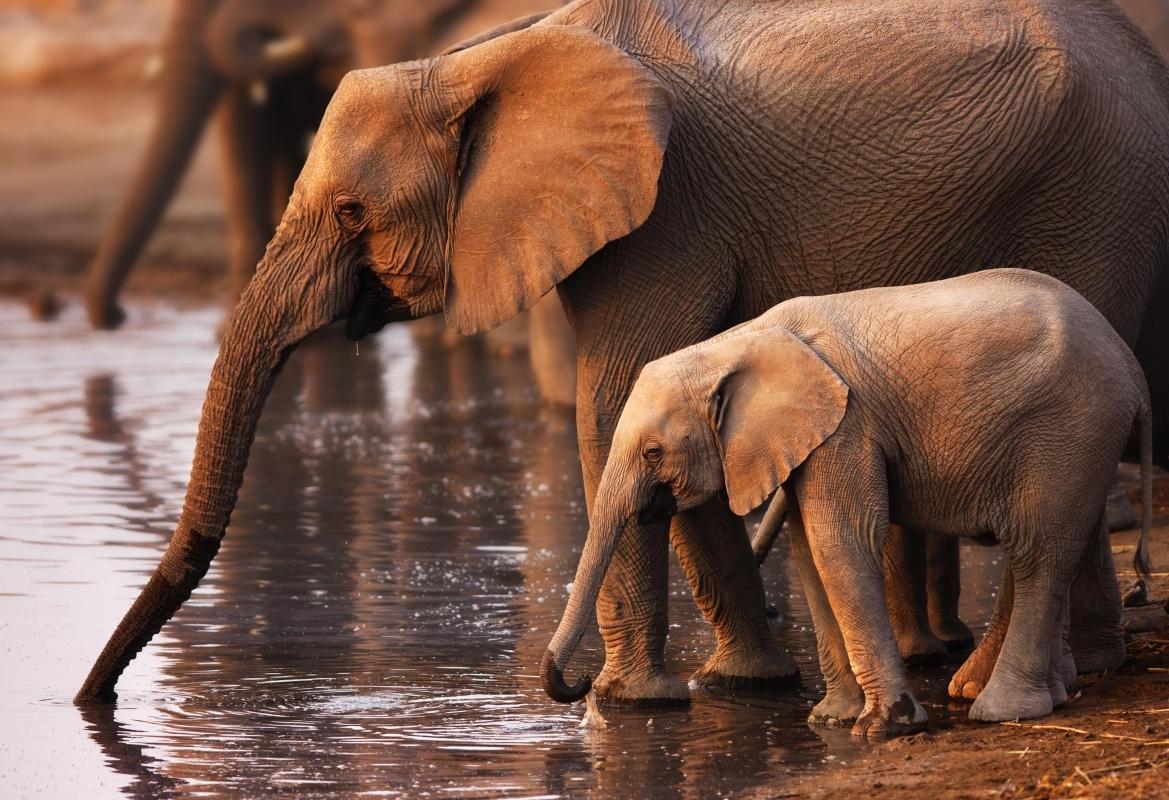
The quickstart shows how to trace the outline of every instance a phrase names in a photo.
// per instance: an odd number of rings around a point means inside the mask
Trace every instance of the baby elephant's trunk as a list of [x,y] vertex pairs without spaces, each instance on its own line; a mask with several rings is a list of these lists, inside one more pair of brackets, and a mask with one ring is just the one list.
[[595,606],[604,577],[620,539],[621,534],[630,515],[617,513],[610,502],[605,502],[604,480],[597,494],[603,504],[595,516],[597,523],[591,526],[575,577],[567,608],[542,660],[541,673],[543,686],[549,697],[558,702],[569,703],[582,699],[591,688],[591,678],[586,674],[573,685],[566,684],[563,674],[578,644],[594,617]]

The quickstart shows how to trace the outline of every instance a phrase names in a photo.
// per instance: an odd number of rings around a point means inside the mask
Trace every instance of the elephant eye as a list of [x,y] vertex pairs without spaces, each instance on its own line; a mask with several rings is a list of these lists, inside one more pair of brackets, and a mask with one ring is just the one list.
[[660,463],[664,455],[663,448],[657,444],[647,444],[643,450],[643,457],[648,463],[656,465]]
[[359,201],[352,199],[345,199],[338,202],[335,207],[337,216],[341,224],[347,228],[352,229],[356,229],[363,223],[365,215],[365,208]]

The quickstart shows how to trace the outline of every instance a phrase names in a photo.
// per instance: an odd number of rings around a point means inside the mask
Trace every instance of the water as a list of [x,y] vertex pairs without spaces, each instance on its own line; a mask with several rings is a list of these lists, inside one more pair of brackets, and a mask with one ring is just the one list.
[[[157,562],[181,506],[202,396],[215,351],[215,312],[136,307],[129,327],[115,334],[91,334],[75,308],[51,326],[30,322],[20,306],[0,305],[0,687],[0,792],[6,797],[302,796],[453,797],[713,797],[781,787],[793,775],[854,758],[862,746],[844,732],[809,730],[803,720],[819,692],[813,637],[795,571],[780,545],[764,569],[767,594],[786,619],[774,629],[801,665],[806,687],[792,696],[699,698],[686,710],[609,710],[606,732],[579,730],[580,709],[553,704],[542,694],[536,669],[564,603],[587,526],[573,424],[563,416],[542,410],[523,359],[488,358],[473,346],[447,350],[415,344],[407,328],[396,325],[356,349],[337,335],[326,335],[293,355],[267,407],[238,505],[221,553],[192,599],[125,672],[116,708],[80,710],[69,702],[99,650]],[[670,664],[685,677],[713,651],[713,639],[675,566],[672,576]],[[966,619],[985,620],[997,571],[994,551],[966,549]],[[936,725],[952,724],[944,698],[946,670],[916,674],[914,682]],[[596,633],[584,639],[573,666],[596,674],[603,657]]]

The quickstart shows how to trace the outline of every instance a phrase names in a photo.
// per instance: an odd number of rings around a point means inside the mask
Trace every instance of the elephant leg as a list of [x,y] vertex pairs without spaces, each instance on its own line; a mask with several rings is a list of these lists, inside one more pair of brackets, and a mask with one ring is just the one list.
[[765,598],[760,572],[755,565],[742,519],[732,513],[723,501],[716,498],[699,507],[675,517],[671,528],[671,541],[691,587],[696,603],[716,635],[716,651],[690,679],[691,689],[764,689],[789,688],[799,683],[799,672],[794,662],[772,636],[767,623]]
[[797,565],[815,630],[820,668],[826,685],[826,695],[812,710],[808,718],[811,724],[833,727],[854,723],[864,710],[865,700],[864,694],[850,667],[843,637],[814,563],[804,527],[798,513],[791,513],[788,518],[793,558]]
[[967,625],[959,618],[958,611],[961,587],[960,570],[959,541],[955,535],[932,535],[927,537],[926,546],[929,626],[942,641],[950,654],[968,653],[974,646],[973,634]]
[[[640,243],[625,242],[594,255],[596,268],[579,270],[557,288],[571,314],[577,348],[577,431],[587,503],[591,512],[619,417],[642,367],[654,359],[708,338],[723,328],[734,295],[707,292],[679,297],[673,281],[656,278],[675,272],[710,275],[710,281],[722,286],[721,275],[731,275],[729,266],[719,264],[717,256],[695,249],[684,253],[642,229],[637,233]],[[593,684],[598,694],[611,701],[655,704],[689,702],[689,687],[666,672],[664,650],[667,637],[669,526],[663,524],[629,529],[620,539],[598,596],[597,616],[605,647],[605,666]],[[704,530],[702,534],[735,534],[741,539],[747,565],[751,564],[744,530],[723,524]],[[749,610],[749,620],[766,619],[762,591],[751,594],[758,606]],[[743,609],[731,608],[729,614],[743,614]]]
[[274,159],[272,149],[269,113],[266,108],[255,104],[246,88],[233,87],[229,92],[218,118],[218,133],[221,152],[221,172],[227,212],[229,273],[227,303],[232,309],[250,279],[273,233],[271,197]]
[[[1055,641],[1061,637],[1067,613],[1069,584],[1083,555],[1084,544],[1090,541],[1101,519],[1099,515],[1087,526],[1069,521],[1054,521],[1046,526],[1062,535],[1046,535],[1044,531],[1021,526],[1000,536],[1014,580],[1010,617],[999,655],[989,679],[970,708],[969,716],[972,720],[993,722],[1040,717],[1049,714],[1060,696],[1053,683],[1062,681],[1062,643]],[[1056,515],[1030,509],[1023,519],[1053,519]]]
[[[593,685],[597,695],[608,702],[652,705],[686,704],[690,699],[686,684],[668,673],[665,663],[665,647],[668,629],[668,522],[638,527],[632,521],[621,538],[605,576],[597,601],[597,618],[605,649],[605,664]],[[597,394],[582,387],[577,406],[577,423],[586,501],[591,511],[620,407],[609,411],[590,400]],[[600,376],[584,371],[589,384],[602,380]]]
[[885,590],[889,615],[901,656],[909,666],[939,666],[947,661],[947,647],[931,630],[928,616],[926,534],[891,523],[885,545],[884,556]]
[[865,705],[851,732],[864,737],[902,735],[924,729],[928,717],[911,692],[886,607],[883,550],[888,531],[888,492],[881,453],[865,451],[842,435],[817,457],[815,453],[803,466],[793,488],[802,517],[812,558],[843,638],[851,669],[864,693]]
[[1114,670],[1123,664],[1126,658],[1125,642],[1121,627],[1122,601],[1115,570],[1108,533],[1108,521],[1106,517],[1099,524],[1099,530],[1087,547],[1077,569],[1070,594],[1070,618],[1068,634],[1068,643],[1074,656],[1075,664],[1080,673]]
[[974,701],[989,680],[999,655],[1011,616],[1014,591],[1014,578],[1009,564],[1005,564],[996,595],[996,603],[983,638],[971,654],[953,675],[949,684],[948,693],[953,699]]
[[1048,675],[1048,688],[1053,708],[1059,708],[1067,703],[1069,691],[1073,688],[1076,672],[1074,661],[1067,643],[1067,634],[1069,623],[1070,599],[1066,594],[1063,599],[1062,612],[1050,642],[1050,665]]
[[576,358],[575,335],[568,321],[557,292],[550,292],[530,309],[528,320],[529,328],[529,356],[532,370],[544,402],[560,406],[571,407],[575,404],[576,390]]

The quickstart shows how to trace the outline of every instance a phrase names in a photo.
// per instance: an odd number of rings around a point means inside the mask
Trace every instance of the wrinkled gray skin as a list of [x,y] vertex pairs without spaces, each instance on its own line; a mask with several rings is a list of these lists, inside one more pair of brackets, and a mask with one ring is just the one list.
[[784,484],[792,508],[792,545],[814,620],[827,693],[809,717],[819,723],[854,722],[854,735],[904,734],[925,728],[927,714],[911,695],[888,615],[874,612],[885,605],[884,545],[893,524],[907,531],[944,531],[1002,543],[1013,580],[1012,604],[997,641],[993,674],[970,708],[971,719],[994,722],[1043,716],[1067,700],[1064,673],[1075,671],[1064,643],[1069,587],[1078,564],[1108,545],[1104,506],[1116,463],[1136,423],[1141,444],[1145,521],[1134,564],[1147,577],[1147,539],[1151,516],[1151,415],[1143,372],[1121,337],[1085,299],[1049,275],[1004,268],[927,284],[790,300],[723,335],[646,365],[623,410],[592,508],[590,530],[565,614],[549,646],[541,672],[548,694],[561,701],[579,700],[589,685],[565,686],[562,673],[583,633],[590,627],[603,576],[631,520],[652,521],[705,504],[724,489],[733,511],[744,515]]
[[[1052,4],[968,0],[928,3],[577,0],[536,24],[445,57],[350,74],[331,103],[280,227],[232,316],[209,384],[183,513],[161,565],[107,644],[77,697],[110,698],[119,673],[196,587],[224,536],[265,396],[286,353],[309,333],[341,318],[354,338],[394,321],[441,312],[462,333],[490,330],[556,287],[577,340],[577,423],[587,500],[591,506],[621,409],[642,365],[756,316],[787,297],[938,279],[1005,262],[1049,271],[1089,298],[1127,342],[1143,346],[1154,397],[1166,386],[1169,337],[1149,339],[1147,307],[1166,308],[1165,255],[1169,249],[1169,83],[1164,66],[1112,5],[1094,2]],[[672,543],[716,638],[716,652],[691,680],[695,687],[791,685],[797,674],[768,631],[762,587],[741,519],[717,498],[621,540],[597,602],[607,658],[596,689],[613,702],[686,702],[689,689],[665,669],[667,542]]]

